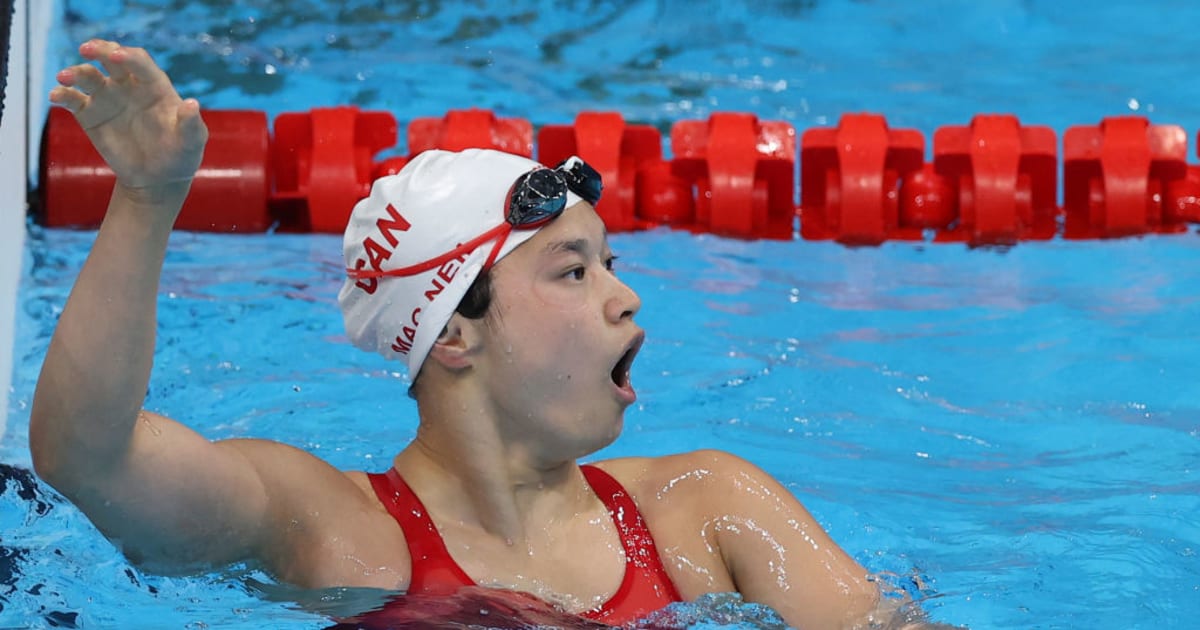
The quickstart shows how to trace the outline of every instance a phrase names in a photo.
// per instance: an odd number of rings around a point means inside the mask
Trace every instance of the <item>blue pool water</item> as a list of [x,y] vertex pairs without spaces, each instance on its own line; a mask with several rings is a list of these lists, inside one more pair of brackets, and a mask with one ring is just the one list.
[[[914,243],[855,249],[824,243],[738,241],[666,231],[613,236],[622,276],[644,297],[639,319],[650,337],[633,370],[641,401],[627,413],[626,433],[600,457],[715,447],[735,451],[783,480],[852,556],[917,595],[933,618],[977,628],[1187,628],[1200,616],[1200,408],[1194,324],[1200,314],[1200,242],[1194,234],[1115,241],[1026,243],[1005,251]],[[67,59],[74,41],[101,34],[145,44],[209,107],[253,107],[275,113],[344,102],[393,111],[401,121],[474,104],[541,123],[570,121],[580,108],[612,109],[661,127],[717,111],[748,111],[804,128],[835,122],[841,112],[871,110],[927,133],[985,111],[1006,111],[1059,130],[1132,111],[1197,132],[1200,102],[1191,61],[1200,9],[1188,3],[978,2],[832,2],[684,3],[525,3],[501,10],[486,3],[266,2],[128,2],[66,2],[55,54]],[[262,436],[284,439],[345,468],[382,469],[415,429],[414,414],[397,367],[347,345],[334,299],[340,280],[340,239],[332,236],[175,234],[163,280],[158,357],[147,404],[213,437]],[[295,593],[251,571],[182,578],[148,576],[131,567],[74,509],[28,478],[25,423],[36,377],[56,316],[95,233],[30,228],[22,283],[9,433],[0,444],[5,480],[0,499],[0,627],[323,627],[324,616],[356,593]],[[701,608],[695,627],[755,625],[751,612],[725,617]]]

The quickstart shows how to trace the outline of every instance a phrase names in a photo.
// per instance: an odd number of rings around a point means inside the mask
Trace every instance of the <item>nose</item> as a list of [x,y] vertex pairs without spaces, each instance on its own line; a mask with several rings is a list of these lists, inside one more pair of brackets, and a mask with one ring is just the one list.
[[614,286],[611,295],[605,305],[605,316],[610,322],[617,323],[624,319],[632,319],[636,313],[640,310],[641,304],[640,298],[634,290],[615,276],[609,275]]

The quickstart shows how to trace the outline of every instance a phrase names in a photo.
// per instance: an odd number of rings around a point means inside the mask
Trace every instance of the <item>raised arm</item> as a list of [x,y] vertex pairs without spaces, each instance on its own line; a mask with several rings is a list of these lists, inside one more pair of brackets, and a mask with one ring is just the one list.
[[208,133],[195,100],[182,100],[168,79],[145,51],[95,39],[80,46],[81,56],[104,67],[84,63],[61,71],[50,101],[71,111],[116,175],[116,184],[103,223],[59,320],[36,389],[31,416],[30,437],[34,466],[40,476],[77,504],[105,534],[120,544],[131,559],[161,570],[187,569],[262,555],[261,544],[276,515],[270,469],[302,460],[309,468],[331,476],[314,457],[280,445],[249,441],[212,443],[181,424],[142,409],[153,360],[156,324],[156,296],[169,235],[200,163]]
[[[147,386],[153,357],[157,290],[168,237],[202,157],[207,133],[195,100],[183,101],[144,50],[122,48],[112,42],[90,41],[79,48],[85,58],[101,62],[110,74],[106,77],[91,63],[62,70],[57,77],[62,85],[51,91],[50,101],[71,111],[116,175],[116,182],[102,228],[66,305],[47,354],[34,399],[31,438],[36,467],[47,474],[101,463],[125,452]],[[90,453],[86,461],[69,461],[76,447]]]

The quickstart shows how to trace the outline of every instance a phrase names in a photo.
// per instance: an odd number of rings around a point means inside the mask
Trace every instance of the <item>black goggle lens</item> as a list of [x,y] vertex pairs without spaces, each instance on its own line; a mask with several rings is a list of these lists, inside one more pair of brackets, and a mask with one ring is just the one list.
[[546,169],[538,169],[523,174],[516,180],[510,200],[507,219],[512,226],[518,228],[536,226],[560,214],[565,209],[568,186],[559,172]]
[[554,169],[541,168],[522,174],[514,183],[509,202],[507,220],[515,228],[529,228],[538,226],[556,217],[565,210],[568,190],[594,206],[600,199],[603,187],[601,175],[577,157],[563,162]]
[[560,163],[555,170],[562,173],[570,190],[594,206],[599,202],[603,188],[602,177],[597,171],[581,159],[573,158]]

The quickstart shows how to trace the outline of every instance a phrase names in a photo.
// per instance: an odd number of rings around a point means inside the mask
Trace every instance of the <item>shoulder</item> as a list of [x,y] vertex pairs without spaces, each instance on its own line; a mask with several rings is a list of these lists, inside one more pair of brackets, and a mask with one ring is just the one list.
[[731,488],[741,478],[770,478],[767,474],[750,462],[731,453],[713,449],[707,449],[659,457],[622,458],[595,462],[596,466],[611,474],[634,496],[647,495],[660,498],[677,497],[686,498],[696,494]]
[[666,456],[649,458],[624,458],[596,462],[596,466],[611,474],[632,497],[651,532],[665,566],[674,584],[685,598],[692,599],[704,593],[733,591],[737,588],[719,541],[719,532],[733,505],[742,502],[734,496],[747,485],[742,478],[767,476],[748,462],[732,454],[716,450],[702,450]]
[[669,527],[692,527],[698,522],[712,524],[720,521],[754,519],[768,515],[791,514],[806,522],[811,519],[804,507],[793,493],[777,480],[754,464],[734,454],[717,450],[701,450],[675,455],[650,458],[626,458],[603,461],[596,464],[617,479],[634,499],[649,523],[665,523]]
[[733,454],[718,450],[699,450],[690,452],[658,457],[623,458],[601,461],[594,464],[614,477],[635,500],[648,522],[683,526],[717,517],[768,488],[772,492],[786,492],[766,473],[750,462]]

